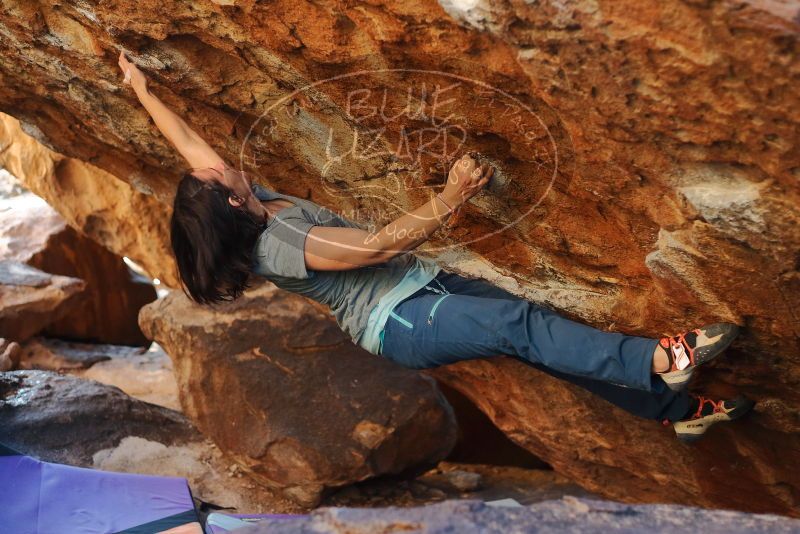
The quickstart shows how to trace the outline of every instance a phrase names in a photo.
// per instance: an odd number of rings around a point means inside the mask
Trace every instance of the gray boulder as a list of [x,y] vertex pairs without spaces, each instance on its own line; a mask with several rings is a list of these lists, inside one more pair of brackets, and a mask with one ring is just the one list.
[[675,505],[634,505],[572,497],[566,497],[560,500],[545,501],[529,506],[495,506],[473,500],[451,500],[427,506],[406,508],[393,507],[381,508],[320,508],[307,517],[262,521],[243,531],[249,534],[371,534],[375,533],[476,534],[513,534],[518,533],[559,534],[571,532],[585,534],[630,533],[671,534],[683,532],[713,534],[795,533],[800,531],[800,521],[776,515],[762,515],[731,511],[711,510]]
[[115,447],[125,438],[133,436],[167,445],[182,444],[203,439],[182,414],[169,409],[134,399],[117,388],[92,381],[47,371],[21,370],[0,373],[0,442],[22,452],[42,460],[92,468],[94,454],[104,449]]

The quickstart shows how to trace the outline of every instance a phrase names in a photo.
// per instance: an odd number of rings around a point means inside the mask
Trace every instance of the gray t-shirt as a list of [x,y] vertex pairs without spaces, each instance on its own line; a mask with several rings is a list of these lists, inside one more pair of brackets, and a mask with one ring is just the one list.
[[419,259],[412,252],[399,255],[382,264],[343,271],[319,271],[307,270],[304,257],[304,242],[311,226],[366,228],[308,200],[275,192],[256,184],[252,186],[258,200],[284,199],[293,202],[294,206],[282,209],[270,222],[255,244],[253,272],[265,277],[280,288],[300,294],[328,306],[341,328],[357,343],[366,326],[368,316],[383,295],[396,286]]

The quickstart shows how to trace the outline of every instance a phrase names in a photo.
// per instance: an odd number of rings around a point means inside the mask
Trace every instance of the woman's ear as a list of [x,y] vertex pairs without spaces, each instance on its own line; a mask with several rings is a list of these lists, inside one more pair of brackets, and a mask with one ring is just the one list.
[[239,196],[234,194],[230,194],[228,197],[228,201],[231,206],[236,207],[240,207],[245,204],[245,199]]

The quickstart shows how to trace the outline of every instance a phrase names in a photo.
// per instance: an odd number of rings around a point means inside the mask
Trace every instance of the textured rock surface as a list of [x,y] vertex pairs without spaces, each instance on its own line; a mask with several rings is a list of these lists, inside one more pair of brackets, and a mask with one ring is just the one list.
[[39,332],[53,322],[66,314],[73,308],[79,305],[78,299],[85,288],[85,282],[79,279],[48,274],[22,263],[11,261],[0,261],[0,336],[15,341],[23,341]]
[[7,169],[37,195],[43,198],[56,209],[66,222],[81,234],[87,236],[119,256],[126,256],[137,262],[151,275],[174,287],[177,283],[174,262],[169,252],[168,207],[151,196],[137,192],[128,184],[88,163],[62,156],[50,150],[22,131],[18,121],[12,117],[0,113],[0,166]]
[[[759,411],[727,441],[672,454],[673,438],[531,370],[500,362],[470,364],[453,373],[453,381],[518,441],[589,487],[616,496],[629,481],[635,489],[626,498],[694,502],[798,513],[797,463],[800,459],[800,336],[798,252],[800,152],[797,148],[800,101],[797,7],[791,2],[645,0],[502,2],[431,1],[343,4],[332,2],[97,2],[64,1],[58,4],[13,0],[0,7],[0,109],[22,119],[28,132],[71,159],[66,167],[86,161],[166,203],[184,167],[119,80],[115,56],[129,50],[152,79],[152,89],[184,116],[232,162],[240,162],[273,188],[315,200],[374,224],[427,199],[428,191],[409,187],[437,181],[439,140],[408,139],[403,132],[431,127],[429,117],[400,112],[411,88],[413,108],[431,107],[433,95],[420,105],[422,84],[447,86],[455,78],[421,71],[438,70],[462,77],[438,115],[462,130],[436,127],[502,163],[500,186],[477,199],[460,217],[460,225],[434,242],[440,260],[601,326],[646,335],[671,333],[712,320],[728,319],[746,326],[734,352],[702,376],[712,393],[729,393],[735,386],[759,401]],[[95,226],[119,229],[117,239],[151,235],[134,227],[165,224],[168,207],[131,210],[125,193],[118,209],[93,211]],[[114,180],[99,172],[39,175],[40,188],[66,194],[45,196],[57,205],[80,206],[68,177],[80,176],[82,190],[96,191]],[[359,70],[404,69],[418,72],[387,71],[344,78],[291,95],[310,83]],[[344,157],[356,127],[363,133],[361,148],[382,131],[377,147]],[[536,403],[536,387],[549,391],[549,412]],[[578,413],[584,426],[562,424],[561,413]],[[733,479],[744,488],[734,504],[726,487]],[[370,106],[380,106],[385,94],[388,112],[370,115]],[[508,94],[472,84],[463,78],[478,79]],[[154,22],[140,14],[155,9],[162,15]],[[746,463],[716,465],[734,458],[751,458]],[[156,248],[151,258],[166,258],[165,248]],[[701,476],[709,470],[730,476]]]
[[11,447],[44,460],[90,467],[94,453],[104,449],[117,446],[124,437],[135,436],[165,444],[182,444],[200,439],[199,435],[186,418],[178,412],[133,399],[117,388],[48,371],[20,370],[0,374],[0,427],[2,431],[1,441]]
[[6,340],[5,338],[0,338],[0,372],[12,370],[18,366],[20,359],[21,347],[18,342]]
[[40,337],[36,337],[26,342],[20,349],[18,358],[20,369],[51,370],[93,380],[119,388],[127,394],[141,400],[176,410],[180,410],[177,385],[172,369],[172,362],[157,343],[147,348],[100,344],[87,344]]
[[[380,477],[347,486],[333,493],[322,502],[320,506],[353,507],[420,506],[450,499],[478,499],[484,501],[511,499],[525,505],[547,500],[557,499],[567,495],[585,497],[594,497],[562,475],[551,470],[533,469],[442,461],[434,468],[413,479],[402,477]],[[463,481],[477,478],[481,481],[479,487],[464,487]]]
[[86,287],[80,298],[80,303],[65,315],[48,326],[45,333],[52,336],[114,344],[141,345],[148,343],[138,327],[137,319],[139,308],[156,299],[156,292],[150,282],[134,276],[119,256],[68,226],[62,217],[42,199],[29,192],[10,198],[0,199],[0,260],[12,260],[26,263],[47,273],[78,278],[86,282]]
[[351,345],[332,319],[301,297],[279,290],[270,284],[264,284],[243,298],[214,310],[193,304],[179,290],[143,308],[139,318],[143,331],[161,344],[173,360],[183,412],[194,421],[198,428],[260,480],[304,504],[315,504],[324,491],[373,476],[433,465],[451,450],[456,440],[456,424],[452,410],[431,379],[393,364]]
[[[797,489],[800,485],[797,469],[797,434],[781,435],[773,430],[780,413],[768,413],[776,407],[767,403],[742,420],[712,429],[702,441],[692,445],[682,444],[676,440],[672,426],[664,427],[657,422],[636,418],[586,391],[531,368],[520,361],[505,357],[489,361],[462,363],[436,369],[431,375],[457,388],[474,401],[512,439],[549,462],[558,471],[578,481],[589,490],[618,500],[630,502],[676,502],[685,504],[799,515]],[[715,370],[705,370],[698,389],[725,392],[726,387],[714,387]],[[506,387],[489,388],[486,384],[502,384]]]
[[136,354],[142,352],[142,348],[96,344],[86,344],[41,337],[35,337],[25,343],[21,356],[20,368],[26,370],[72,371],[82,369],[87,369],[99,362],[107,361],[112,358],[111,354],[120,353]]
[[415,508],[325,508],[314,511],[309,517],[287,520],[263,520],[247,531],[255,533],[285,534],[338,533],[343,534],[410,533],[443,534],[453,532],[468,534],[503,534],[533,532],[542,533],[579,532],[583,533],[638,532],[668,533],[701,531],[710,534],[795,533],[800,527],[800,521],[773,515],[752,515],[739,512],[711,511],[696,508],[662,505],[645,505],[631,506],[612,502],[569,497],[558,500],[547,501],[524,507],[494,506],[478,501],[451,501]]

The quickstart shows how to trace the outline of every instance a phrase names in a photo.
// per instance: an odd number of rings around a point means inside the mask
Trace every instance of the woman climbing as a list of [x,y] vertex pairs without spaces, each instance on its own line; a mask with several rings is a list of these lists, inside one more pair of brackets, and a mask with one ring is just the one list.
[[739,418],[752,408],[753,402],[741,396],[731,400],[715,400],[689,394],[685,389],[696,367],[716,357],[733,341],[739,329],[733,324],[717,323],[671,337],[652,339],[605,332],[566,319],[545,308],[478,279],[463,278],[409,252],[428,239],[458,207],[484,188],[494,171],[466,154],[451,167],[445,188],[426,203],[375,232],[368,232],[364,227],[310,201],[251,184],[248,176],[226,165],[220,156],[177,115],[148,90],[146,77],[120,53],[119,66],[158,128],[193,168],[178,184],[171,223],[171,241],[184,290],[198,303],[208,304],[240,297],[253,273],[267,278],[279,287],[328,305],[341,328],[362,348],[409,368],[429,368],[469,359],[508,355],[585,388],[637,416],[672,423],[679,439],[690,441],[701,437],[713,423]]

